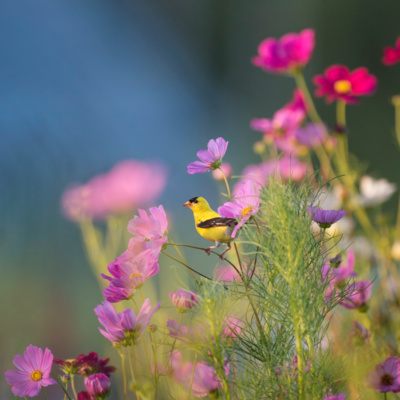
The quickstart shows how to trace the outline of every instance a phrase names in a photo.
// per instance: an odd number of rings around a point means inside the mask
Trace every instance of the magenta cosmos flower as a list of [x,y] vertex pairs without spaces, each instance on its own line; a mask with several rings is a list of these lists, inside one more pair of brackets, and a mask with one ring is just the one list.
[[144,162],[133,160],[125,160],[115,165],[109,172],[98,175],[85,184],[74,184],[64,192],[61,202],[62,208],[65,216],[72,220],[77,221],[87,218],[103,219],[113,214],[127,213],[137,208],[151,203],[158,197],[165,186],[167,173],[164,166],[151,162]]
[[394,64],[398,62],[400,62],[400,37],[396,39],[395,47],[386,47],[383,49],[384,55],[382,59],[383,64],[387,66],[393,65]]
[[275,73],[290,73],[297,69],[305,66],[309,61],[312,55],[315,43],[315,35],[313,29],[305,29],[298,34],[296,33],[289,33],[283,36],[279,39],[272,38],[268,38],[261,42],[258,48],[258,55],[252,59],[252,63],[256,66],[261,68],[268,72]]
[[357,308],[359,311],[364,312],[367,310],[367,303],[371,295],[372,287],[372,282],[369,280],[362,281],[358,281],[351,284],[347,287],[346,291],[347,295],[345,299],[339,303],[347,309],[353,309]]
[[108,301],[104,301],[102,305],[97,306],[94,311],[98,318],[99,322],[103,325],[104,329],[100,328],[99,329],[103,336],[115,344],[123,346],[129,346],[136,343],[136,342],[146,329],[153,315],[160,307],[160,303],[157,304],[152,311],[151,307],[150,300],[146,298],[137,316],[132,309],[124,309],[121,313],[117,313],[112,305]]
[[98,399],[103,399],[108,397],[110,391],[111,385],[108,376],[102,373],[98,373],[89,376],[84,379],[84,383],[87,393],[92,397]]
[[260,186],[250,181],[245,181],[242,185],[236,192],[231,202],[227,202],[222,206],[218,208],[218,213],[223,217],[240,219],[232,233],[231,237],[235,238],[238,230],[254,215],[258,212],[260,201],[259,190],[260,192]]
[[340,100],[346,103],[353,104],[358,103],[358,97],[361,96],[372,95],[375,91],[377,87],[377,78],[373,75],[369,73],[367,68],[363,67],[358,68],[350,72],[346,66],[340,65],[334,65],[327,68],[323,75],[318,75],[313,78],[313,83],[318,86],[314,94],[318,97],[325,97],[326,101],[330,103],[336,100]]
[[317,223],[321,228],[325,229],[330,227],[334,223],[338,221],[346,214],[346,210],[325,210],[315,207],[308,206],[308,209],[311,215],[313,221]]
[[193,291],[187,291],[182,289],[178,289],[176,292],[170,293],[169,292],[169,296],[172,301],[174,305],[180,313],[185,313],[195,306],[198,302],[197,297],[197,293]]
[[50,377],[51,369],[53,361],[53,356],[50,350],[47,347],[44,352],[41,348],[31,345],[29,345],[26,349],[23,356],[17,354],[14,358],[13,363],[19,370],[10,370],[5,372],[5,376],[8,383],[11,387],[12,392],[17,396],[22,397],[26,396],[31,397],[38,395],[42,387],[57,384],[57,382]]
[[109,280],[109,286],[103,290],[103,295],[109,302],[114,303],[129,299],[134,295],[135,291],[143,285],[147,279],[155,275],[159,272],[159,264],[152,256],[152,250],[148,249],[141,253],[142,257],[137,256],[131,261],[122,262],[118,257],[114,262],[109,264],[107,268],[112,276],[101,274],[102,278]]
[[212,139],[208,142],[208,146],[207,150],[200,150],[197,154],[198,158],[202,161],[195,161],[188,165],[187,170],[188,174],[203,173],[209,171],[214,170],[220,167],[222,163],[222,159],[226,152],[227,148],[229,142],[225,141],[222,137],[215,139],[217,140]]
[[369,375],[368,380],[369,384],[375,389],[380,392],[393,392],[395,393],[400,392],[400,360],[394,357],[388,357],[384,362],[379,364],[375,366],[374,371]]

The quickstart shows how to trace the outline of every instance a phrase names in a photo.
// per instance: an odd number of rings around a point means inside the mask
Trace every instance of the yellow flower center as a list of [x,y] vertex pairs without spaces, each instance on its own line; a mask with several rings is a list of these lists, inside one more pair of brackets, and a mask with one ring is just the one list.
[[334,89],[337,93],[342,94],[344,94],[350,92],[352,87],[350,82],[347,80],[339,80],[334,83]]
[[31,379],[34,381],[40,381],[42,378],[42,372],[38,370],[34,371],[31,375]]
[[252,209],[249,205],[248,207],[246,207],[242,210],[241,215],[243,217],[247,216],[250,211],[251,213]]
[[134,277],[141,277],[142,276],[141,273],[134,273],[130,275],[129,279],[132,279]]

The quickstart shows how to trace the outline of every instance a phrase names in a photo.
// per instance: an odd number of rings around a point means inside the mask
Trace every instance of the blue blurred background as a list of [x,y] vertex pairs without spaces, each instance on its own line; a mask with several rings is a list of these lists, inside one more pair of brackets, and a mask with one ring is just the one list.
[[[210,138],[223,137],[230,142],[226,160],[232,163],[237,175],[247,163],[258,161],[251,146],[260,136],[249,129],[249,120],[254,117],[269,117],[291,99],[294,83],[291,79],[267,74],[252,66],[250,61],[262,39],[308,28],[315,28],[317,41],[314,56],[306,71],[308,80],[331,64],[340,63],[350,67],[367,66],[379,79],[379,88],[374,97],[362,99],[362,106],[349,106],[350,145],[353,152],[364,162],[368,171],[400,185],[398,153],[394,138],[394,118],[390,97],[400,91],[400,66],[386,67],[381,64],[382,46],[393,45],[400,32],[400,2],[387,0],[384,6],[373,0],[302,0],[253,0],[249,2],[237,0],[61,0],[1,1],[0,28],[0,127],[2,142],[0,149],[1,276],[0,287],[0,372],[12,368],[13,354],[22,352],[29,343],[50,348],[57,357],[71,357],[94,350],[103,352],[105,341],[97,331],[98,324],[92,310],[103,299],[85,259],[77,227],[62,217],[59,202],[64,188],[71,182],[85,182],[96,174],[109,170],[116,162],[127,158],[162,160],[169,168],[168,186],[160,200],[171,216],[174,230],[189,243],[205,245],[193,229],[192,214],[181,206],[190,197],[203,195],[217,208],[220,189],[209,174],[189,176],[185,169]],[[319,99],[316,105],[329,124],[334,122],[334,106],[327,107]],[[2,378],[0,388],[0,398],[10,398],[10,390]],[[209,269],[210,261],[200,254],[195,261]]]

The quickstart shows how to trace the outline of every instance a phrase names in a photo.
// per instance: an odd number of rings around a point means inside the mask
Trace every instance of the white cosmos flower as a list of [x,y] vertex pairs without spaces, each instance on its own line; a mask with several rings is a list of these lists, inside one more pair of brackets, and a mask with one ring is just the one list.
[[389,182],[384,178],[376,180],[371,177],[365,174],[360,181],[360,193],[361,195],[359,199],[360,203],[365,207],[368,207],[378,205],[388,200],[393,194],[397,190],[397,186],[394,184]]

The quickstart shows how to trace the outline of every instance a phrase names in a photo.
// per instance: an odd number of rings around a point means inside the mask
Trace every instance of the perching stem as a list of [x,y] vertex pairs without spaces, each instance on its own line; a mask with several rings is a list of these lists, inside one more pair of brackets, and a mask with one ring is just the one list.
[[225,174],[221,167],[219,167],[217,168],[221,171],[226,187],[229,201],[231,201],[231,194],[228,182]]

